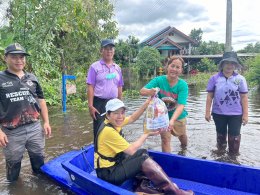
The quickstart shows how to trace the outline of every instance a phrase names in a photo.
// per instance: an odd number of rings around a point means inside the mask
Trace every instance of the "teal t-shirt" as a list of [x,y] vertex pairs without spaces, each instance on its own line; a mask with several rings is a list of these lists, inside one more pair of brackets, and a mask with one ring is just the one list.
[[[172,87],[170,85],[167,79],[167,77],[166,75],[162,75],[154,78],[149,83],[145,85],[145,88],[150,89],[158,87],[160,88],[160,90],[158,94],[158,97],[161,99],[167,104],[167,99],[175,99],[172,101],[176,101],[177,104],[187,105],[188,91],[188,86],[186,82],[182,79],[179,78],[177,83]],[[185,118],[188,114],[186,110],[184,109],[180,116],[179,116],[177,120],[179,120]],[[174,108],[170,108],[167,105],[168,110],[170,120],[175,110],[175,106]]]

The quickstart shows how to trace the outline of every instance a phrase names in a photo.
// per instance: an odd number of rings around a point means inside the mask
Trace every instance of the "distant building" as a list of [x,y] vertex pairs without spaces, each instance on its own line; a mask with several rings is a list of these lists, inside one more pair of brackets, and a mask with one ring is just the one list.
[[196,45],[196,41],[191,38],[180,31],[173,27],[169,26],[150,36],[146,39],[140,43],[141,47],[150,46],[155,48],[159,50],[160,54],[165,57],[169,57],[173,55],[190,55],[193,45]]

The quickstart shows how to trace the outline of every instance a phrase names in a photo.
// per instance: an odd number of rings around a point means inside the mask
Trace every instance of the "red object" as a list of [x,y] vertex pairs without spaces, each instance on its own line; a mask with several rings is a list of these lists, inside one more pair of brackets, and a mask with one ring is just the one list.
[[198,74],[198,70],[194,69],[190,71],[191,76],[192,75],[194,75]]

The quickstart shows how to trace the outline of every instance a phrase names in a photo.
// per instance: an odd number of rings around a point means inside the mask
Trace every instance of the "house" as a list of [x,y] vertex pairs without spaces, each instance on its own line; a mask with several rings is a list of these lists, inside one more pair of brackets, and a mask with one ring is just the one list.
[[174,27],[169,26],[152,35],[140,43],[141,47],[148,46],[150,46],[158,49],[161,55],[165,57],[169,57],[173,55],[187,55],[191,54],[191,50],[193,45],[196,45],[196,41],[192,39]]

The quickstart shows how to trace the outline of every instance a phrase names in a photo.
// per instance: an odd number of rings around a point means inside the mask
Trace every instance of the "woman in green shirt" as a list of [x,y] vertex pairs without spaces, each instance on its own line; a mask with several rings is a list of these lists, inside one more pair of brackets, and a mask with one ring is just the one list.
[[163,132],[161,133],[162,147],[162,152],[171,152],[171,148],[170,144],[171,140],[171,135],[178,137],[182,147],[186,147],[188,142],[187,138],[186,129],[186,120],[187,112],[184,107],[187,103],[188,93],[188,85],[184,80],[179,78],[183,71],[184,60],[180,57],[172,56],[168,61],[166,65],[166,70],[167,74],[160,76],[154,78],[140,90],[140,94],[144,96],[154,96],[157,92],[156,88],[160,88],[160,91],[158,93],[158,97],[164,101],[167,107],[170,121],[169,126],[169,131]]

